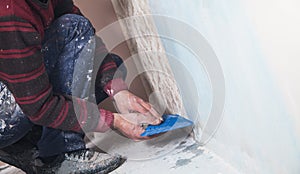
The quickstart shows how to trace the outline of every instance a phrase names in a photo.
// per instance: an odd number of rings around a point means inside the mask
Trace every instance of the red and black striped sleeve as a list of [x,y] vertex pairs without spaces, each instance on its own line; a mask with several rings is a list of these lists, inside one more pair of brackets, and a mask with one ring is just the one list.
[[96,38],[96,44],[95,57],[97,61],[95,62],[100,62],[99,65],[99,69],[97,73],[96,82],[96,89],[103,89],[106,94],[111,97],[112,97],[117,93],[120,91],[128,89],[127,84],[123,81],[124,75],[121,71],[117,71],[118,69],[117,63],[116,63],[111,54],[109,54],[101,38],[97,37]]
[[82,129],[86,131],[98,131],[103,132],[109,128],[113,123],[113,115],[111,112],[101,109],[99,109],[97,105],[78,98],[53,93],[51,84],[49,82],[45,67],[43,60],[43,56],[41,52],[41,36],[31,23],[22,18],[11,15],[9,16],[0,16],[0,80],[5,83],[14,95],[17,102],[30,120],[36,124],[59,129],[66,130],[82,131]]

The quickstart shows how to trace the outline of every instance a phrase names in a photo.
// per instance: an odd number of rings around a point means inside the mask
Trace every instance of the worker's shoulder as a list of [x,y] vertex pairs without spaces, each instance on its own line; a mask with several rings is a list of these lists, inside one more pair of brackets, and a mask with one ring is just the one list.
[[53,7],[52,2],[51,0],[47,0],[45,3],[39,0],[20,0],[16,1],[6,0],[0,0],[0,22],[3,21],[8,22],[10,21],[26,23],[30,24],[37,32],[42,33],[44,32],[45,28],[46,28],[51,24],[54,19],[54,11]]

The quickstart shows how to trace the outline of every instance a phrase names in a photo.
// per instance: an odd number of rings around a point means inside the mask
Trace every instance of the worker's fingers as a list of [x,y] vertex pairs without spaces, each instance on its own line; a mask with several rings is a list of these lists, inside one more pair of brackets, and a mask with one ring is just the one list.
[[139,103],[132,103],[132,110],[139,113],[145,114],[150,111],[148,111],[148,110]]
[[150,110],[151,115],[152,115],[158,119],[162,121],[163,121],[162,115],[158,113],[154,107],[152,106]]
[[147,114],[143,115],[145,114],[135,113],[131,113],[127,114],[122,114],[122,118],[123,118],[127,121],[133,124],[138,125],[145,124],[149,124],[156,125],[160,123],[161,121],[155,117],[152,116]]
[[131,122],[127,121],[127,119],[124,119],[124,116],[120,114],[113,114],[115,115],[114,126],[117,130],[119,130],[122,134],[131,139],[135,141],[146,140],[148,140],[152,138],[150,137],[142,137],[141,135],[145,130],[143,128],[136,124],[132,124]]
[[150,114],[158,119],[162,120],[162,117],[161,116],[150,103],[143,101],[145,100],[139,99],[138,100],[139,104],[147,110],[147,112],[150,112]]
[[142,113],[144,114],[148,112],[148,108],[143,106],[142,104],[141,104],[143,100],[136,96],[132,95],[131,96],[129,99],[129,108],[127,108],[136,112]]
[[[149,112],[143,115],[147,116],[147,118],[151,118],[151,120],[153,120],[150,124],[153,125],[159,125],[162,121],[162,119],[160,119],[156,117],[155,117]],[[149,124],[150,123],[145,122],[145,124]]]
[[152,107],[149,103],[144,101],[143,99],[139,98],[138,97],[137,102],[148,111],[150,111]]

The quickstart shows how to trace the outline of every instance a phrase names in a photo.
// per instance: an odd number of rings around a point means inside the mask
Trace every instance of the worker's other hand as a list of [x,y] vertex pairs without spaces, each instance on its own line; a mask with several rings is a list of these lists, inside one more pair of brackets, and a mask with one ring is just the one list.
[[141,124],[151,124],[155,125],[160,124],[160,120],[153,117],[146,116],[142,114],[138,113],[134,113],[124,114],[114,113],[114,122],[113,124],[114,128],[121,132],[123,135],[135,141],[143,140],[147,140],[153,138],[151,137],[144,137],[140,136],[145,130],[145,129],[141,127]]
[[162,120],[162,116],[158,113],[150,103],[144,101],[144,100],[133,94],[127,90],[123,90],[115,94],[113,98],[114,98],[115,104],[118,110],[118,112],[124,114],[137,112],[148,116],[152,116],[157,118],[158,119]]

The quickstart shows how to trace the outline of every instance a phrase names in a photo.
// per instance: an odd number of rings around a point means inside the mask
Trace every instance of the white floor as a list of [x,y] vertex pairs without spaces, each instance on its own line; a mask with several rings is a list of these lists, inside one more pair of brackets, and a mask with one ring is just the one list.
[[24,174],[24,172],[14,167],[8,166],[10,167],[6,167],[3,169],[4,168],[0,168],[0,174]]
[[122,166],[112,173],[115,174],[151,174],[156,173],[173,174],[181,174],[185,172],[191,174],[197,174],[201,173],[206,174],[236,174],[240,173],[237,171],[227,163],[220,158],[215,154],[204,147],[202,147],[194,141],[192,137],[187,136],[190,131],[186,130],[175,131],[169,132],[152,140],[139,142],[134,142],[119,135],[112,131],[104,135],[102,134],[96,134],[94,142],[101,149],[111,154],[117,153],[125,156],[129,159]]
[[[150,144],[152,147],[145,148],[145,142],[131,142],[126,145],[119,149],[120,154],[125,153],[129,153],[133,150],[136,150],[137,154],[133,155],[127,155],[129,159],[119,168],[111,173],[116,174],[141,174],[139,173],[148,174],[158,173],[171,174],[181,174],[185,172],[191,174],[197,174],[201,173],[206,174],[236,174],[240,173],[237,171],[224,161],[212,152],[205,148],[198,145],[191,137],[187,138],[177,138],[173,136],[174,138],[169,139],[163,142],[159,139],[154,141],[157,143]],[[8,168],[0,172],[0,174],[23,174],[20,171],[13,168]],[[109,142],[111,149],[106,149],[113,153],[114,146],[112,142]],[[141,157],[143,153],[145,156]],[[178,135],[180,133],[175,133]],[[101,148],[105,148],[104,146]],[[149,141],[148,144],[149,147]]]
[[206,149],[198,145],[190,138],[184,141],[186,143],[178,145],[173,151],[166,155],[155,159],[141,161],[133,160],[129,160],[122,166],[112,173],[115,174],[133,174],[137,173],[150,174],[156,173],[173,174],[181,174],[185,173],[194,174],[201,174],[199,173],[208,174],[236,174],[240,173],[213,153]]

